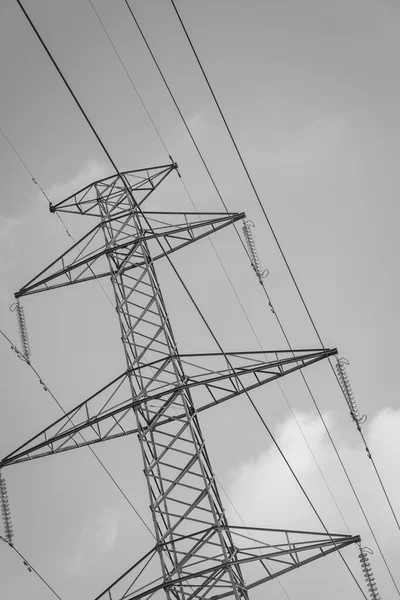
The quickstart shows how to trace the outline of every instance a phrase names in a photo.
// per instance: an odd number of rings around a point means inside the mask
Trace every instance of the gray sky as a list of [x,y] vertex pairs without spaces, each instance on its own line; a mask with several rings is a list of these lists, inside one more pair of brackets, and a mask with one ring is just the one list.
[[[396,510],[400,514],[399,455],[400,404],[397,381],[397,339],[399,330],[398,219],[399,95],[400,7],[392,0],[313,0],[181,2],[179,7],[245,157],[268,212],[326,345],[335,346],[351,361],[349,373],[361,411],[369,414],[365,432]],[[6,469],[17,546],[65,599],[93,598],[152,545],[152,538],[86,449]],[[109,165],[14,1],[0,2],[0,124],[50,198],[57,201],[94,179],[111,174]],[[168,159],[87,1],[25,0],[26,7],[119,166],[124,169],[163,164]],[[245,211],[256,224],[255,235],[262,264],[271,271],[266,284],[294,347],[317,347],[315,337],[167,0],[131,3],[231,210]],[[24,299],[34,363],[65,409],[75,405],[122,370],[123,359],[114,312],[96,284]],[[245,400],[239,399],[203,416],[201,420],[214,470],[247,525],[320,530],[319,526]],[[18,336],[14,315],[8,311],[14,292],[69,245],[70,240],[4,139],[0,137],[2,196],[0,208],[0,327],[17,342]],[[199,211],[222,209],[122,1],[96,0],[95,4],[183,176]],[[398,583],[400,538],[328,366],[322,362],[306,373]],[[226,351],[258,349],[257,343],[207,239],[173,258]],[[26,366],[0,341],[2,367],[0,415],[0,452],[2,457],[61,414]],[[383,599],[390,600],[397,596],[299,377],[292,376],[281,384],[348,524],[375,552],[372,563]],[[341,533],[345,529],[277,385],[270,385],[253,396],[330,530]],[[232,230],[214,235],[214,244],[264,348],[286,347],[273,317]],[[335,555],[281,579],[291,600],[362,598]],[[159,266],[159,273],[179,347],[184,352],[216,349],[166,264]],[[132,437],[95,448],[141,514],[150,520],[137,439]],[[7,546],[0,545],[1,590],[8,599],[53,597],[33,575],[28,573]],[[158,191],[157,205],[170,209],[192,210],[176,176]],[[286,598],[279,586],[273,582],[251,597]],[[89,224],[74,216],[66,222],[75,237]],[[361,581],[355,547],[344,553]],[[238,519],[226,499],[228,518]]]

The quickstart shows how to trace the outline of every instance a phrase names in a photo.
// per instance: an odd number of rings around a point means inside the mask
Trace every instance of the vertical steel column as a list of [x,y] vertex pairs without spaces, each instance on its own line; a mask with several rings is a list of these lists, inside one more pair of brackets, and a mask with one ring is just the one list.
[[[247,596],[240,568],[229,563],[235,558],[236,552],[226,521],[222,504],[189,389],[185,389],[185,376],[155,270],[147,243],[141,242],[129,250],[116,250],[107,254],[113,286],[133,399],[142,398],[167,383],[175,387],[168,399],[142,404],[135,412],[157,543],[163,573],[164,581],[194,572],[195,565],[221,566],[195,583],[168,588],[167,595],[184,600],[195,597],[206,598],[215,594],[214,587],[232,589],[237,600]],[[143,235],[140,212],[132,196],[127,195],[131,210],[131,214],[112,220],[113,202],[99,193],[98,200],[106,246],[110,250],[134,228],[138,237]],[[157,369],[145,368],[150,362],[165,358]],[[125,273],[127,267],[136,263],[143,264]],[[174,417],[169,423],[162,423],[166,417]]]

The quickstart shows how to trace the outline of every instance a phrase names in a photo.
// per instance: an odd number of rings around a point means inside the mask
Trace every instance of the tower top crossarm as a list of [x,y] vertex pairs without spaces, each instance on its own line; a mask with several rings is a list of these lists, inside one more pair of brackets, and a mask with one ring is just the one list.
[[140,206],[149,196],[165,179],[172,171],[177,170],[177,163],[173,162],[169,164],[153,167],[125,171],[93,182],[56,204],[50,204],[50,212],[66,212],[89,216],[100,216],[99,207],[99,198],[107,200],[110,206],[110,215],[114,216],[132,207],[132,201]]

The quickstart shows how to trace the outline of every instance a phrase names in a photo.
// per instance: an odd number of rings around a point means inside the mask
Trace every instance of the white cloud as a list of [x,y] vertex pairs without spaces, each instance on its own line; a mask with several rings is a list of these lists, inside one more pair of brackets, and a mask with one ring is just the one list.
[[[320,524],[279,453],[272,444],[256,458],[239,466],[235,473],[231,473],[227,492],[232,502],[246,525],[287,529],[322,531],[324,527]],[[341,437],[332,417],[328,415],[326,420],[348,472],[394,575],[398,579],[400,575],[398,560],[398,531],[356,429],[350,444]],[[393,592],[393,588],[374,541],[328,440],[322,424],[318,418],[310,415],[299,415],[298,419],[309,443],[327,480],[351,533],[361,535],[362,542],[373,549],[375,555],[371,560],[377,579],[390,596]],[[296,424],[293,419],[287,419],[276,428],[276,439],[292,467],[331,533],[346,533],[346,528]],[[398,477],[392,474],[400,472],[400,410],[386,409],[380,412],[364,426],[364,433],[395,510],[400,516],[400,483]],[[227,519],[234,524],[242,524],[231,505],[227,504]],[[355,564],[356,574],[361,577],[359,566]]]
[[[297,484],[275,447],[271,444],[260,456],[250,462],[242,463],[232,476],[229,488],[229,494],[233,502],[248,524],[262,523],[303,519],[308,512],[307,501],[303,500],[296,507],[296,515],[292,515],[293,502],[303,495],[298,489]],[[400,411],[386,408],[380,412],[369,422],[364,427],[366,438],[386,485],[393,493],[393,501],[400,511],[399,484],[396,478],[390,477],[389,474],[400,469]],[[324,506],[328,492],[312,456],[294,420],[290,417],[276,428],[276,439],[297,476],[315,504]],[[339,500],[343,497],[343,491],[339,485],[340,471],[334,464],[337,460],[332,450],[321,421],[316,417],[302,414],[297,417],[309,444],[323,472],[329,473],[333,467],[333,475],[328,483]],[[362,495],[370,485],[371,466],[355,428],[351,446],[341,441],[337,444],[339,452]],[[332,416],[324,416],[335,440],[340,440],[340,435],[335,426]],[[380,502],[380,490],[376,489],[374,501]],[[367,502],[372,504],[370,493]]]
[[[311,513],[293,477],[275,447],[271,445],[265,452],[249,463],[242,463],[233,478],[230,487],[229,495],[243,518],[247,524],[268,526],[293,528],[300,527],[306,517],[309,523]],[[317,473],[312,456],[306,446],[297,426],[293,420],[287,420],[278,426],[276,436],[278,442],[294,471],[304,486],[308,489],[312,486],[317,487],[319,496],[321,491],[317,477]],[[325,456],[327,451],[323,428],[319,421],[307,415],[301,415],[298,420],[310,445],[318,455],[321,461],[321,453]],[[296,511],[292,510],[296,505]]]
[[107,509],[96,518],[85,523],[78,541],[76,551],[71,561],[70,566],[71,570],[79,572],[82,568],[86,569],[89,563],[95,564],[108,555],[114,547],[118,536],[119,528],[118,518],[114,513]]

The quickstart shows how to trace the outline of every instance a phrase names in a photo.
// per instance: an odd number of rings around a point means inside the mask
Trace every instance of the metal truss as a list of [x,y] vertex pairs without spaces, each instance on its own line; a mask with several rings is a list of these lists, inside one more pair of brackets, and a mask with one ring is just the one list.
[[[20,291],[15,294],[16,298],[26,295],[100,278],[114,276],[139,267],[145,267],[145,260],[141,251],[141,244],[146,243],[149,248],[156,241],[155,252],[152,252],[152,262],[170,254],[243,218],[245,213],[174,213],[141,211],[138,216],[141,227],[141,236],[137,235],[136,224],[131,222],[131,211],[122,211],[115,217],[100,222],[37,276],[26,284]],[[103,229],[107,225],[118,235],[118,242],[110,240],[103,241]],[[112,257],[110,261],[106,260],[108,256]],[[168,220],[174,220],[172,225]],[[118,262],[112,259],[118,257]]]
[[[269,540],[241,547],[235,539],[245,534],[228,526],[218,488],[199,423],[198,413],[336,353],[336,349],[223,353],[185,355],[179,353],[165,305],[154,264],[156,260],[242,218],[244,214],[207,214],[142,212],[142,205],[177,165],[173,163],[165,166],[128,172],[93,183],[64,201],[50,208],[54,211],[72,212],[98,218],[100,222],[81,241],[84,247],[80,250],[75,245],[16,293],[18,297],[105,276],[111,279],[126,360],[125,372],[0,462],[4,466],[133,433],[137,433],[142,455],[156,540],[154,553],[158,555],[161,566],[161,582],[147,584],[140,591],[135,586],[136,578],[123,593],[107,590],[105,598],[149,598],[162,589],[169,599],[220,598],[232,595],[238,600],[248,598],[248,589],[321,556],[355,542],[358,538],[320,534],[308,534],[312,539],[297,539],[294,532],[280,532],[284,539],[276,543],[272,541],[278,532],[266,529]],[[263,575],[246,584],[242,569],[250,564],[261,564]],[[269,564],[279,565],[275,574]],[[124,575],[113,587],[125,580]],[[140,574],[144,565],[138,563]],[[84,432],[86,441],[79,438]]]
[[[132,410],[146,402],[152,415],[151,423],[152,427],[162,427],[182,414],[166,417],[164,412],[174,398],[184,390],[191,391],[197,413],[215,407],[224,402],[333,355],[337,354],[336,348],[322,350],[262,351],[243,353],[180,354],[179,358],[185,369],[186,381],[179,385],[164,382],[159,376],[159,372],[170,361],[170,357],[124,372],[94,394],[0,461],[0,468],[9,465],[132,434],[137,434],[138,430]],[[141,379],[149,384],[157,383],[159,388],[150,393],[132,398],[129,379],[130,375],[138,377],[139,370]],[[80,435],[85,433],[85,439]]]
[[99,206],[98,199],[101,198],[108,203],[108,211],[114,215],[131,209],[133,202],[139,208],[143,203],[166,178],[172,171],[177,170],[177,164],[173,162],[170,164],[142,169],[123,172],[119,175],[114,175],[94,182],[62,201],[54,205],[50,203],[50,211],[80,214],[81,215],[99,217]]
[[[213,527],[204,529],[176,540],[176,547],[183,560],[180,578],[172,577],[166,581],[160,576],[147,581],[153,558],[157,556],[158,545],[149,551],[94,600],[151,600],[159,591],[182,586],[187,590],[189,598],[208,598],[209,584],[216,575],[219,581],[213,588],[212,600],[218,600],[234,595],[226,572],[233,563],[241,569],[246,592],[260,585],[336,551],[339,551],[351,544],[360,542],[359,536],[336,534],[324,534],[306,531],[297,531],[247,527],[229,526],[229,532],[234,543],[230,550],[231,556],[230,560],[226,561],[216,545],[213,556],[205,555],[204,546],[213,537]],[[190,561],[186,561],[185,544],[189,539],[198,541],[191,555]]]

